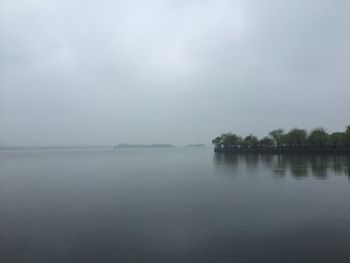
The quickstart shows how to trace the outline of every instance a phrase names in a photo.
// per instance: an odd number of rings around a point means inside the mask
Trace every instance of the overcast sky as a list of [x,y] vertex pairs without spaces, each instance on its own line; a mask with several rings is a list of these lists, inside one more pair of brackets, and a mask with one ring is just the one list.
[[261,136],[276,128],[289,129],[295,127],[310,128],[324,126],[330,132],[343,129],[350,121],[350,0],[289,0],[193,1],[189,0],[165,1],[122,1],[60,0],[54,1],[32,0],[0,0],[0,144],[15,145],[80,144],[161,143],[185,144],[199,142],[210,143],[211,139],[222,132],[230,131],[244,135],[251,133]]

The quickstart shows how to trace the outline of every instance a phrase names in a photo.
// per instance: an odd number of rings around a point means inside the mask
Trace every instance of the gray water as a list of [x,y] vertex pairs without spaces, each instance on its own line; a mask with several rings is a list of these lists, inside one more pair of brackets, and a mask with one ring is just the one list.
[[248,262],[350,262],[350,158],[341,156],[261,155],[214,154],[210,148],[176,149],[152,149],[29,151],[0,151],[0,263],[76,262]]

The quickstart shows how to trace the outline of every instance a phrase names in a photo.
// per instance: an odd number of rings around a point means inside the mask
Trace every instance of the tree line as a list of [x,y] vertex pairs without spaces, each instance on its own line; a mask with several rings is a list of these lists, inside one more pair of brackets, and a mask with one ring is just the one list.
[[282,129],[276,129],[271,131],[268,136],[265,136],[260,139],[256,136],[251,134],[243,138],[239,135],[230,132],[221,134],[221,135],[213,139],[212,142],[215,146],[216,149],[246,148],[248,148],[297,148],[313,148],[317,149],[324,148],[350,148],[350,125],[346,127],[345,132],[337,132],[329,133],[323,128],[315,128],[308,132],[308,131],[304,129],[294,128],[287,132]]

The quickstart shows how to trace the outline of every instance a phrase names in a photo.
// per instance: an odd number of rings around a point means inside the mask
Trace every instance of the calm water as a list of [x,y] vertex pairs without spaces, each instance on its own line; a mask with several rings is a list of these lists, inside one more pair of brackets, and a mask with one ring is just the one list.
[[214,154],[211,149],[150,149],[112,150],[33,151],[0,152],[0,262],[28,263],[51,262],[201,262],[350,262],[350,158],[338,156],[314,156],[232,155]]

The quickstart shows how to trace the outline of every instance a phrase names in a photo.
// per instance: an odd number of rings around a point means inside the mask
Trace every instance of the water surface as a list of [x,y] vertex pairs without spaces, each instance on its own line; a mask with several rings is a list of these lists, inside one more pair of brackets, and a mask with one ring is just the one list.
[[85,262],[295,262],[350,262],[350,158],[342,156],[225,154],[214,154],[211,148],[177,148],[173,149],[126,149],[19,151],[0,151],[0,262]]

